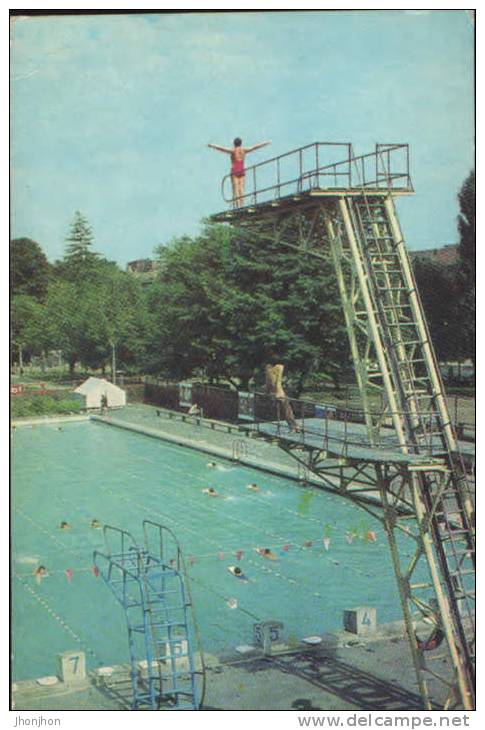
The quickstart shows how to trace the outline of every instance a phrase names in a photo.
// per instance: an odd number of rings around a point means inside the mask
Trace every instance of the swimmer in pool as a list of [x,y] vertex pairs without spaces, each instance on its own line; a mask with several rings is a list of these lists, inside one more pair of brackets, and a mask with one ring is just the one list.
[[91,522],[91,528],[96,529],[100,529],[102,526],[100,522],[97,519],[93,519]]
[[260,555],[268,559],[272,560],[276,560],[278,559],[276,555],[268,548],[256,548],[256,552]]
[[251,490],[252,491],[259,492],[261,491],[259,486],[255,483],[252,483],[247,485],[247,489]]
[[213,488],[215,487],[210,487],[202,490],[202,493],[207,494],[210,496],[215,497],[220,497],[221,495]]
[[246,581],[248,580],[239,566],[230,566],[229,568],[228,566],[228,571],[237,578],[241,580]]
[[208,464],[207,462],[207,467],[212,468],[217,468],[217,466],[218,466],[216,462],[209,462]]
[[40,584],[43,579],[48,576],[48,572],[45,566],[41,565],[34,572],[35,577],[38,584],[39,583]]
[[71,529],[71,524],[65,521],[62,521],[60,525],[60,529],[62,530],[66,530]]

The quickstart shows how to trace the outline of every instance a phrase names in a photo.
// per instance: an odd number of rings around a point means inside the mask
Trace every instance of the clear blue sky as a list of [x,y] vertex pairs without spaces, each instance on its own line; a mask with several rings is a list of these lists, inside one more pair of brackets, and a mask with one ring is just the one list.
[[227,157],[207,148],[208,141],[228,145],[237,134],[248,144],[271,138],[273,146],[254,153],[254,162],[314,141],[351,141],[360,154],[371,150],[376,142],[408,142],[411,147],[411,171],[417,194],[397,204],[409,249],[428,248],[456,242],[457,192],[474,163],[473,26],[469,11],[413,11],[380,11],[208,13],[24,18],[11,22],[11,103],[12,237],[28,236],[39,242],[51,261],[64,255],[65,236],[76,208],[88,218],[95,232],[94,249],[124,266],[130,260],[152,256],[154,247],[177,235],[197,233],[202,218],[225,208],[220,197],[220,179],[228,170]]

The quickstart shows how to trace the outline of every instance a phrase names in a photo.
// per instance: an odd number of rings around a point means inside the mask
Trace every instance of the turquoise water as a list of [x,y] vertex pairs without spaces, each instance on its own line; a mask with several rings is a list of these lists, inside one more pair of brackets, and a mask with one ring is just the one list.
[[[175,531],[188,561],[193,597],[205,652],[216,653],[222,649],[252,642],[252,624],[258,620],[282,620],[285,636],[301,637],[342,628],[342,610],[363,604],[377,607],[378,622],[400,619],[401,613],[387,541],[381,526],[363,511],[341,498],[217,458],[218,469],[208,468],[211,456],[95,422],[64,423],[60,431],[57,424],[16,428],[13,437],[12,541],[13,577],[13,678],[24,679],[57,673],[57,653],[70,650],[86,650],[88,668],[128,661],[127,633],[122,611],[105,585],[92,572],[92,550],[103,549],[103,532],[90,527],[93,518],[128,530],[141,539],[141,520],[149,519],[163,523]],[[376,531],[377,542],[346,541],[345,532],[351,527]],[[226,568],[239,564],[249,580],[245,582],[236,579]],[[270,547],[278,560],[267,560],[254,552],[257,547]],[[33,574],[37,565],[44,565],[50,574],[38,584]],[[330,524],[331,544],[327,552],[322,541],[325,526]],[[224,498],[212,498],[201,491],[212,485]],[[246,485],[256,481],[262,492],[250,492]],[[62,520],[71,524],[71,530],[59,530]]]

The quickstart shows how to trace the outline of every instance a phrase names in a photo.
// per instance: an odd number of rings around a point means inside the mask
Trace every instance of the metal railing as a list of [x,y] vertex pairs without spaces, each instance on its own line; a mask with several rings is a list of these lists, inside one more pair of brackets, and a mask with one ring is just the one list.
[[[348,190],[365,188],[378,189],[391,189],[411,192],[413,189],[409,171],[409,144],[376,144],[374,152],[357,156],[353,154],[352,143],[315,142],[246,168],[245,175],[247,189],[242,197],[244,207],[303,193],[313,190]],[[230,172],[222,179],[221,190],[224,201],[231,204],[235,203],[235,197],[227,195],[227,186],[231,184],[232,176]]]
[[[395,414],[388,410],[371,412],[372,421],[380,424],[378,441],[374,444],[370,444],[366,424],[366,412],[362,410],[323,404],[289,397],[286,399],[290,406],[295,420],[294,429],[287,419],[285,410],[282,406],[282,400],[264,392],[255,392],[254,421],[246,428],[268,436],[282,437],[292,440],[296,440],[303,446],[319,447],[326,451],[346,457],[351,455],[356,448],[382,452],[402,453],[402,448],[394,434],[392,419]],[[424,432],[420,441],[419,455],[424,456],[441,458],[446,451],[435,429],[437,423],[435,411],[422,409],[417,415],[426,423],[428,433]],[[404,445],[410,454],[416,453],[416,444],[410,441]],[[404,416],[400,411],[397,415]]]

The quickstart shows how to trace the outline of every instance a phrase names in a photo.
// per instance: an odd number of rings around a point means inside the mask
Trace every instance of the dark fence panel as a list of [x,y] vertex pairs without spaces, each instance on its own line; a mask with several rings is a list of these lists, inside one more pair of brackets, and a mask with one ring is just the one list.
[[147,404],[156,405],[167,408],[171,410],[180,410],[179,397],[179,389],[177,384],[173,385],[162,385],[150,383],[145,383],[144,394],[144,400]]
[[262,421],[266,420],[271,421],[277,420],[278,416],[277,403],[275,399],[267,395],[259,393],[255,393],[254,402],[254,421]]
[[143,402],[145,399],[145,388],[144,384],[127,384],[125,382],[124,386],[120,386],[126,391],[127,401],[131,403],[138,402]]
[[226,388],[211,386],[206,384],[194,383],[192,387],[192,402],[197,404],[202,409],[204,417],[223,421],[234,422],[238,422],[238,395],[237,391]]

